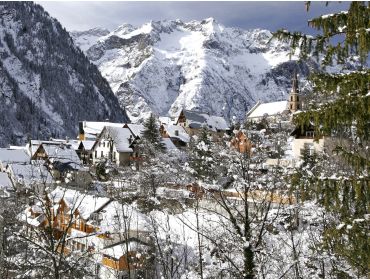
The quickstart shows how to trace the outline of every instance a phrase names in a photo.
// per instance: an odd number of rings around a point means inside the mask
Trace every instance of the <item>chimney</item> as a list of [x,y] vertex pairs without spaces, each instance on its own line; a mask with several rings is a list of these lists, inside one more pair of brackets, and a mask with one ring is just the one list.
[[84,128],[86,125],[85,121],[80,121],[79,124],[79,140],[85,140],[84,129]]

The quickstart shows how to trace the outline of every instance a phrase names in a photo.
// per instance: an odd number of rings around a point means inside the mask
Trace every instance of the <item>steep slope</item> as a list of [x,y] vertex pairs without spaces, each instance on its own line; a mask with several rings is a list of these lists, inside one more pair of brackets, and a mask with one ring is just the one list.
[[[125,24],[108,34],[89,41],[90,47],[84,49],[89,59],[97,65],[119,99],[120,105],[125,108],[133,121],[139,121],[148,116],[151,111],[161,115],[174,115],[182,108],[201,110],[231,118],[243,119],[246,111],[254,105],[257,100],[281,100],[286,98],[293,72],[297,68],[302,80],[301,86],[305,86],[304,77],[310,72],[307,64],[297,63],[294,56],[291,61],[288,54],[289,47],[275,40],[269,42],[272,35],[268,30],[243,30],[235,28],[226,28],[210,18],[205,20],[185,23],[179,20],[171,21],[150,22],[138,28]],[[87,40],[92,33],[71,33],[78,45],[81,40]]]
[[57,137],[67,136],[75,138],[78,132],[78,120],[99,120],[124,121],[128,119],[126,113],[118,106],[118,102],[106,80],[102,77],[96,66],[89,61],[79,48],[75,46],[71,37],[59,23],[45,12],[41,6],[28,2],[1,2],[0,7],[0,107],[0,146],[23,143],[30,137],[44,139],[52,136]]

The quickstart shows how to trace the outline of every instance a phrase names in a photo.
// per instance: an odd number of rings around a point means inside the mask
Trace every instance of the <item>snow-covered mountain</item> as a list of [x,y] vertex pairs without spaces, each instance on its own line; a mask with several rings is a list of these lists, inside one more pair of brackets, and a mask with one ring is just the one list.
[[[137,28],[127,23],[110,32],[100,29],[94,29],[83,32],[72,32],[72,36],[93,63],[97,65],[103,75],[108,81],[119,100],[121,107],[126,109],[132,121],[139,121],[148,116],[151,111],[159,115],[175,115],[181,108],[196,109],[231,118],[243,119],[246,111],[252,107],[259,99],[264,101],[285,99],[290,88],[292,75],[296,66],[297,57],[289,58],[289,46],[275,40],[269,42],[272,35],[268,30],[245,30],[225,27],[211,18],[201,21],[183,22],[179,20],[151,22]],[[310,72],[307,64],[298,63],[298,72],[301,76],[303,86],[304,77]]]
[[30,2],[1,2],[0,7],[0,120],[0,146],[24,143],[28,137],[44,139],[63,136],[76,137],[78,130],[78,120],[100,120],[123,121],[127,120],[127,115],[120,107],[116,98],[107,82],[101,75],[96,66],[92,64],[75,44],[66,30],[40,6]]

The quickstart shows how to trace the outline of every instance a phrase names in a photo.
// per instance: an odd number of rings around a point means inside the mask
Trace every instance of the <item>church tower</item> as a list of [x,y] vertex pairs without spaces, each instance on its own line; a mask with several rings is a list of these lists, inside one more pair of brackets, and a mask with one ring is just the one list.
[[289,103],[289,109],[292,113],[298,110],[300,110],[302,109],[302,105],[301,98],[299,94],[299,93],[297,73],[295,70],[294,76],[292,82],[292,87],[291,91],[289,95],[289,100],[288,105]]

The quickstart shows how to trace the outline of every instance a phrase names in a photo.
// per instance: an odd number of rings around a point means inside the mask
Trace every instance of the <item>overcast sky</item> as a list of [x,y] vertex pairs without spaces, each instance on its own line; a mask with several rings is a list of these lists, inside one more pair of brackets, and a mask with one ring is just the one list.
[[151,2],[122,2],[96,1],[92,2],[88,1],[60,2],[36,1],[39,5],[40,3],[50,15],[58,19],[67,30],[85,30],[96,27],[103,27],[112,31],[123,23],[129,23],[133,25],[138,26],[151,20],[176,19],[180,19],[184,21],[199,20],[210,17],[214,18],[220,23],[228,27],[238,27],[246,29],[253,28],[262,28],[274,31],[280,28],[286,28],[290,30],[302,31],[311,33],[313,29],[307,28],[307,20],[316,16],[348,8],[348,2],[339,3],[334,1],[327,8],[324,2],[312,2],[310,11],[306,13],[304,2],[296,1],[266,2],[257,1],[243,2],[205,2],[201,1],[193,2]]

